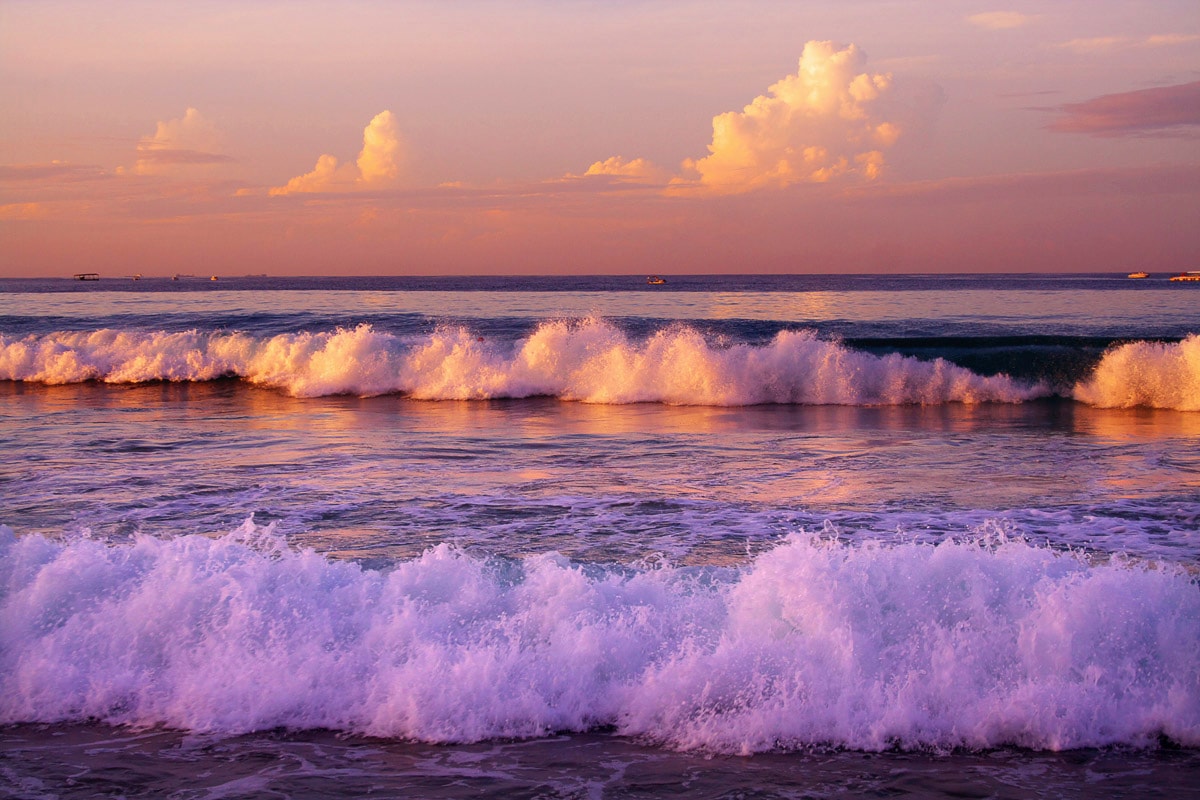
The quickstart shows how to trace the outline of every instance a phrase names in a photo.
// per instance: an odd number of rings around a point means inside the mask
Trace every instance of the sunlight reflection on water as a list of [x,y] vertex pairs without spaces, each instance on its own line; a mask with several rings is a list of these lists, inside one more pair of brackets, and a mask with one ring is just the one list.
[[[200,384],[40,386],[0,382],[6,413],[0,420],[22,488],[3,522],[25,533],[87,527],[104,536],[124,536],[138,530],[172,535],[235,527],[251,514],[334,550],[419,550],[448,536],[495,542],[500,550],[590,552],[595,545],[617,561],[656,549],[685,555],[718,539],[743,554],[745,537],[775,537],[796,519],[806,525],[845,515],[896,515],[892,528],[912,514],[1008,513],[1008,509],[1065,508],[1071,517],[1096,504],[1135,502],[1148,527],[1165,535],[1189,523],[1173,517],[1173,499],[1200,489],[1200,457],[1193,447],[1200,419],[1181,411],[1108,410],[1055,401],[1014,405],[677,407],[654,404],[598,405],[550,400],[421,402],[393,396],[298,398],[229,381]],[[1173,533],[1185,553],[1200,543]],[[330,531],[359,532],[337,545]],[[1140,546],[1132,528],[1126,546]]]

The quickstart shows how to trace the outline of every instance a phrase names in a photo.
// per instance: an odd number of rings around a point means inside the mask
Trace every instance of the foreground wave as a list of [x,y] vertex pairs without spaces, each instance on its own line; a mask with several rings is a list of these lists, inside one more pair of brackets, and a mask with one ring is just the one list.
[[1200,746],[1200,587],[1182,569],[1160,564],[1102,563],[1014,541],[851,545],[795,535],[740,569],[580,567],[554,555],[504,562],[477,558],[444,545],[382,573],[287,547],[282,539],[250,522],[228,537],[139,538],[118,546],[87,539],[57,541],[0,530],[0,723],[87,721],[235,734],[279,727],[335,731],[436,742],[464,742],[608,727],[678,748],[740,753],[827,745],[861,749],[1019,746],[1050,750],[1114,744],[1154,745],[1162,735],[1187,747]]

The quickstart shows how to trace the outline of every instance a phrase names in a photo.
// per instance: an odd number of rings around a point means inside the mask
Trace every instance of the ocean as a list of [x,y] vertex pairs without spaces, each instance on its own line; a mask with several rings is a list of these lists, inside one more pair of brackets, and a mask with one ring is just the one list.
[[638,277],[288,278],[0,279],[0,797],[564,797],[1200,797],[1200,286],[1108,275],[670,276],[659,286]]

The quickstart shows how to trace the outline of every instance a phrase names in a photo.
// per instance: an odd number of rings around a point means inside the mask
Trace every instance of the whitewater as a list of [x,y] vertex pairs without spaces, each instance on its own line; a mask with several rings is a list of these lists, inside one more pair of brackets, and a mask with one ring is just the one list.
[[219,282],[0,280],[0,797],[393,795],[689,796],[877,794],[1100,797],[1188,796],[1200,763],[1200,329],[1193,287],[1113,276],[669,276],[665,287],[625,278],[228,279]]
[[[493,343],[463,327],[445,328],[415,339],[375,331],[369,324],[330,332],[283,334],[266,338],[237,333],[188,331],[172,333],[106,329],[0,339],[0,379],[58,384],[95,380],[113,383],[210,380],[232,376],[298,396],[403,394],[425,400],[462,400],[546,396],[597,403],[659,402],[683,405],[749,405],[767,403],[862,405],[1017,402],[1053,393],[1043,383],[1028,384],[1003,375],[983,376],[939,358],[926,360],[894,354],[882,356],[854,350],[837,341],[821,340],[812,330],[782,331],[764,345],[716,342],[685,326],[671,326],[637,342],[603,319],[542,322],[533,334],[514,343]],[[1075,384],[1067,396],[1101,407],[1145,406],[1200,411],[1200,336],[1193,334],[1177,343],[1128,342],[1108,349],[1091,375]]]
[[740,753],[817,744],[876,750],[892,747],[1023,747],[1054,750],[1121,743],[1146,744],[1165,734],[1184,746],[1200,746],[1200,593],[1185,570],[1123,561],[1101,564],[1016,541],[849,545],[794,535],[740,569],[679,569],[666,564],[622,570],[589,570],[553,554],[497,563],[442,544],[383,573],[289,549],[280,537],[249,522],[225,537],[139,538],[117,548],[86,540],[67,544],[1,532],[4,639],[0,722],[87,720],[230,733],[277,728],[325,728],[366,735],[446,742],[534,736],[606,726],[678,747]]

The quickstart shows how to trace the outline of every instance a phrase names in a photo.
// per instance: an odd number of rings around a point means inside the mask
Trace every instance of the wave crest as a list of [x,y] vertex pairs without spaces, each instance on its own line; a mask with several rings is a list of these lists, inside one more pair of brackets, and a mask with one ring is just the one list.
[[731,406],[770,403],[863,405],[1018,402],[1045,394],[1043,387],[1030,387],[1005,376],[982,376],[940,358],[930,361],[895,354],[879,356],[857,351],[808,331],[781,331],[766,345],[732,344],[724,347],[685,325],[666,328],[635,342],[609,322],[593,319],[543,322],[530,336],[513,343],[487,341],[464,328],[446,327],[420,339],[404,339],[363,326],[331,332],[287,334],[262,339],[240,333],[101,331],[57,333],[11,340],[0,335],[0,379],[60,384],[93,380],[120,383],[159,381],[204,381],[231,375],[300,396],[403,393],[418,399],[477,399],[549,396],[595,403],[661,402],[670,404]]
[[1077,400],[1101,407],[1130,407],[1141,406],[1189,411],[1200,411],[1200,335],[1192,334],[1176,344],[1142,341],[1123,344],[1108,350],[1089,379],[1076,385],[1073,395]]

